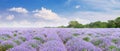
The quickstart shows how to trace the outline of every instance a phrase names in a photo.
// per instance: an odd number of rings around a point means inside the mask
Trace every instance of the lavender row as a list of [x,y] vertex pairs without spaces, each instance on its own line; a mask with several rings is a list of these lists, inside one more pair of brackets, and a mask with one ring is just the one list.
[[83,29],[66,28],[28,28],[24,29],[26,28],[21,29],[17,28],[15,29],[0,29],[0,51],[120,51],[120,30],[119,28],[115,28],[107,29],[108,28],[101,29],[103,28],[99,29],[100,28],[92,29],[87,28]]

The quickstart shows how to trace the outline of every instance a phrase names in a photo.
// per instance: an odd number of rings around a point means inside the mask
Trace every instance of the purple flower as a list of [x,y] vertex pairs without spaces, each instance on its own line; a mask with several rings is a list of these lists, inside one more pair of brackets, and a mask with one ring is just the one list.
[[42,51],[67,51],[63,43],[59,41],[54,40],[50,40],[52,41],[49,41],[43,44],[43,47],[39,50]]
[[101,50],[100,49],[96,47],[92,44],[81,39],[76,37],[77,38],[73,38],[69,40],[66,44],[67,51],[97,51],[95,50],[99,51],[103,51]]
[[15,47],[8,50],[6,51],[35,51],[37,50],[32,50],[30,49],[19,46],[20,47]]

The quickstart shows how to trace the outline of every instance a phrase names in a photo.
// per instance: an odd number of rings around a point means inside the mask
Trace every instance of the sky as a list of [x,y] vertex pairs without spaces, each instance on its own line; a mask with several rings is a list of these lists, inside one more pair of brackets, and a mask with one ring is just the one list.
[[63,25],[66,26],[68,25],[69,21],[75,20],[82,24],[87,24],[92,22],[99,21],[106,22],[108,20],[112,20],[120,16],[120,0],[0,0],[0,27],[55,27]]

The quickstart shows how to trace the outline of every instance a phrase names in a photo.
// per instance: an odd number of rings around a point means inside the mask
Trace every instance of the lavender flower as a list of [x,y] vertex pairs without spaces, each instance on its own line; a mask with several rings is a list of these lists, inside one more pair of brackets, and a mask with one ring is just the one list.
[[37,50],[33,50],[26,48],[25,48],[18,46],[20,47],[16,47],[8,50],[6,51],[35,51]]
[[78,38],[73,38],[67,42],[66,45],[67,51],[97,51],[95,50],[99,51],[103,51],[101,50],[93,45],[93,44],[90,43],[85,41]]
[[50,40],[52,41],[49,41],[43,44],[43,47],[39,50],[42,51],[67,51],[63,43],[59,41],[54,40]]

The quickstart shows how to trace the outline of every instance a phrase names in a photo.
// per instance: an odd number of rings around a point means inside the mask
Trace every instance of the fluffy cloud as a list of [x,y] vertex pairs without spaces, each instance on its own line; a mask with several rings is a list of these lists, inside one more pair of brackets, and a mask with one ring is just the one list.
[[75,7],[76,9],[80,8],[80,5],[76,5]]
[[8,15],[6,18],[6,20],[13,20],[15,16],[13,15]]
[[25,14],[29,12],[24,8],[20,7],[12,7],[14,8],[10,8],[9,11],[12,11]]
[[86,24],[90,23],[90,21],[86,19],[74,18],[72,19],[76,21],[77,21],[82,24]]
[[51,10],[47,9],[43,7],[42,8],[41,10],[36,10],[32,12],[35,12],[34,16],[38,18],[42,18],[48,20],[57,20],[61,18],[55,13],[51,11],[53,10]]

